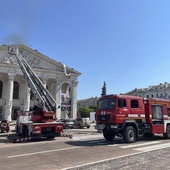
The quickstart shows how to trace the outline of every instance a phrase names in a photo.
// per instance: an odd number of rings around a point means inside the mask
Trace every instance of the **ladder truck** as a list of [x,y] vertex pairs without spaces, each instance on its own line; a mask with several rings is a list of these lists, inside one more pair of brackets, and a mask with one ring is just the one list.
[[63,123],[61,122],[57,122],[56,119],[56,111],[59,107],[56,102],[55,100],[49,92],[45,87],[39,78],[32,69],[27,62],[24,57],[21,50],[18,48],[9,47],[8,49],[8,53],[15,56],[22,72],[23,72],[24,76],[27,81],[28,86],[32,91],[38,103],[38,104],[34,106],[32,111],[19,112],[17,117],[16,128],[17,133],[15,134],[10,134],[7,139],[13,142],[19,142],[32,139],[37,139],[46,137],[47,138],[55,138],[56,136],[67,137],[72,137],[72,135],[69,135],[63,134]]

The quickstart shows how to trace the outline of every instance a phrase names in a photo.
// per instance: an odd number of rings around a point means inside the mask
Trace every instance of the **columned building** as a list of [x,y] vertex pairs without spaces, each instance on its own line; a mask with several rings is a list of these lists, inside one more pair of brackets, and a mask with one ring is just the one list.
[[[77,115],[77,93],[78,77],[81,73],[73,69],[68,67],[63,64],[52,59],[42,54],[36,50],[34,50],[24,45],[12,45],[12,47],[20,49],[22,54],[36,74],[57,102],[58,107],[56,113],[57,118],[76,117]],[[27,82],[14,55],[10,55],[8,52],[9,45],[0,46],[0,120],[5,119],[9,121],[16,119],[16,115],[18,111],[27,111],[32,110],[33,106],[38,103],[37,102],[30,88],[28,87]]]

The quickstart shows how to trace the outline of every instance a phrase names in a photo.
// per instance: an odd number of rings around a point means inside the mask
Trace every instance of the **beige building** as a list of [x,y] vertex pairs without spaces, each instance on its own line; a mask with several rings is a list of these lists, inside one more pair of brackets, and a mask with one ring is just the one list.
[[135,89],[131,91],[126,93],[127,95],[131,95],[138,96],[145,98],[156,98],[169,99],[170,101],[170,83],[164,82],[165,83],[161,83],[158,85],[153,85],[146,88],[135,88]]
[[[170,83],[164,82],[165,83],[161,83],[158,85],[153,85],[146,88],[136,88],[133,90],[126,93],[124,94],[126,95],[141,96],[139,97],[146,98],[159,98],[166,99],[170,100]],[[97,106],[97,103],[100,97],[93,97],[85,99],[81,100],[78,100],[77,104],[79,109],[79,107],[88,106],[86,107],[93,106]]]
[[83,107],[97,106],[97,103],[100,97],[93,97],[89,98],[80,100],[77,101],[77,104],[78,108]]
[[[60,108],[58,108],[56,112],[57,118],[76,117],[77,113],[77,93],[78,77],[81,73],[73,69],[68,67],[63,64],[52,59],[42,54],[36,50],[34,50],[24,45],[11,45],[14,47],[20,48],[22,53],[24,57],[48,90],[52,95],[56,101]],[[33,95],[30,88],[28,88],[26,79],[24,77],[22,71],[21,71],[16,59],[15,56],[8,54],[8,45],[0,46],[0,120],[5,119],[10,121],[16,118],[16,114],[18,110],[23,111],[27,111],[31,110],[34,104],[36,104],[36,100]]]

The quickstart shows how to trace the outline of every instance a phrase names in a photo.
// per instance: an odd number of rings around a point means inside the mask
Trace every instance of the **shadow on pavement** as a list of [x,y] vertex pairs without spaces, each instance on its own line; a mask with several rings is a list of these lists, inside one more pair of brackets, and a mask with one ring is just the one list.
[[[118,138],[116,138],[112,141],[107,141],[103,138],[104,139],[79,139],[77,140],[73,138],[73,140],[71,141],[66,141],[65,143],[70,145],[77,146],[86,146],[90,147],[91,145],[91,147],[96,146],[114,145],[119,145],[120,143],[120,145],[124,144],[127,145],[128,143],[125,143],[122,137]],[[136,144],[140,142],[156,141],[163,140],[168,140],[166,139],[162,136],[158,135],[159,136],[154,135],[156,136],[150,138],[146,137],[140,137],[137,141],[133,143],[129,143],[130,144],[128,145],[133,144],[131,145]]]

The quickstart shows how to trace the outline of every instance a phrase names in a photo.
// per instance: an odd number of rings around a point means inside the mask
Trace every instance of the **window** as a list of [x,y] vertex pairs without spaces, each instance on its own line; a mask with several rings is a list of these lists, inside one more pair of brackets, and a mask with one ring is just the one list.
[[153,105],[151,106],[152,110],[152,118],[158,120],[159,120],[163,119],[162,106],[158,105]]
[[147,95],[147,98],[149,98],[149,95]]
[[131,100],[131,108],[139,108],[138,100]]
[[121,108],[126,107],[126,100],[124,99],[119,99],[118,102],[118,108]]
[[154,98],[154,95],[152,93],[151,97]]
[[13,95],[13,99],[19,99],[19,83],[15,81],[14,82]]
[[170,118],[170,108],[167,108],[168,117]]
[[99,106],[98,104],[99,108],[100,109],[114,109],[116,104],[116,99],[114,98],[111,98],[107,99],[99,100]]

